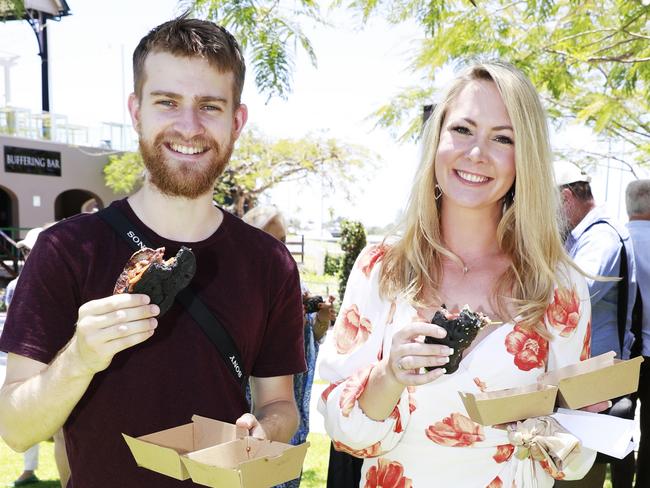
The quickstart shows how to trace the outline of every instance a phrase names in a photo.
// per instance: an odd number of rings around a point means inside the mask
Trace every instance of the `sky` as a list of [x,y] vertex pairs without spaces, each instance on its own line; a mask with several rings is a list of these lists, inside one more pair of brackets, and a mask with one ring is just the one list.
[[[362,30],[353,28],[361,24],[340,13],[332,21],[344,28],[320,27],[306,30],[318,57],[318,68],[313,68],[304,53],[298,52],[293,79],[293,91],[286,100],[274,98],[267,103],[267,97],[257,93],[250,66],[242,99],[249,107],[249,121],[268,136],[298,138],[308,134],[335,138],[342,142],[362,145],[380,157],[378,164],[364,173],[351,192],[351,202],[336,194],[303,185],[279,188],[267,197],[267,203],[277,204],[289,218],[297,213],[304,223],[310,222],[318,230],[322,221],[329,220],[331,207],[335,216],[360,220],[367,226],[383,226],[393,222],[406,203],[418,156],[418,149],[414,143],[400,144],[385,130],[375,129],[368,116],[403,88],[419,81],[408,69],[409,55],[421,34],[415,26],[388,26],[379,21]],[[49,25],[51,111],[67,115],[69,124],[96,125],[104,121],[130,123],[125,99],[132,90],[131,55],[140,38],[152,27],[177,15],[180,11],[176,0],[159,0],[95,2],[86,0],[69,0],[69,5],[73,14]],[[0,56],[10,53],[20,56],[11,72],[11,105],[40,111],[40,60],[35,36],[27,22],[0,23]]]
[[[364,28],[347,12],[338,12],[329,18],[336,27],[304,27],[318,57],[318,68],[311,66],[304,54],[299,52],[293,77],[293,91],[286,100],[274,99],[267,103],[266,96],[257,93],[250,68],[242,99],[249,107],[249,121],[271,138],[298,138],[308,134],[335,138],[342,142],[362,145],[380,157],[378,165],[367,169],[351,191],[352,201],[345,201],[340,194],[330,194],[317,185],[283,185],[267,195],[262,202],[276,204],[289,218],[296,217],[319,233],[332,208],[335,216],[359,220],[367,226],[384,226],[396,221],[406,203],[420,152],[415,143],[399,143],[386,130],[375,128],[368,116],[404,88],[423,83],[408,67],[422,34],[416,25],[408,24],[393,26],[375,18]],[[132,88],[131,55],[138,41],[153,27],[179,14],[178,0],[113,0],[109,3],[86,0],[68,0],[73,15],[49,24],[51,111],[67,115],[69,123],[94,126],[102,122],[130,123],[125,101]],[[40,60],[35,36],[26,21],[0,24],[0,57],[9,54],[20,56],[11,71],[11,105],[40,111]],[[629,175],[614,174],[603,166],[592,182],[597,200],[606,201],[615,215],[623,216],[620,191],[629,179]],[[592,147],[598,143],[589,129],[573,127],[552,137],[554,147]],[[451,76],[447,70],[439,73],[441,86]]]

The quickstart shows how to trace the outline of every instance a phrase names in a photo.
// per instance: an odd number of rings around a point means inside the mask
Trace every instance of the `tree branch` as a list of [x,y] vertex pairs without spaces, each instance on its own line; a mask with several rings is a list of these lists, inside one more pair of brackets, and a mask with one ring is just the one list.
[[633,37],[637,37],[635,38],[650,40],[650,36],[640,34],[635,32],[631,32],[626,30],[623,30],[621,31]]
[[604,61],[605,62],[618,62],[627,64],[631,64],[642,63],[650,61],[650,57],[644,58],[639,58],[625,59],[632,54],[629,52],[618,56],[604,57],[591,57],[586,60],[588,63]]
[[631,133],[636,134],[643,137],[650,138],[650,133],[645,133],[628,127],[624,125],[620,122],[614,120],[612,123],[624,130]]
[[626,39],[619,41],[611,45],[601,48],[594,52],[594,54],[598,54],[615,48],[621,45],[626,44],[630,42],[634,42],[638,40],[636,39]]

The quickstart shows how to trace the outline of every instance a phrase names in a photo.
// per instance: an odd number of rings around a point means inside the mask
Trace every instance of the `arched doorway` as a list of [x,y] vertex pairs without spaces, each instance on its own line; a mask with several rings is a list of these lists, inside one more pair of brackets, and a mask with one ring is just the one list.
[[101,200],[97,195],[85,190],[74,189],[65,191],[58,195],[55,201],[55,220],[57,221],[84,212],[92,212],[103,208],[103,204]]
[[0,228],[13,227],[17,226],[18,205],[18,201],[14,193],[4,187],[0,186]]
[[[15,194],[10,190],[4,187],[0,186],[0,226],[4,235],[0,235],[0,268],[0,285],[4,286],[9,280],[14,278],[18,272],[18,260],[20,256],[19,252],[14,246],[11,240],[16,241],[19,239],[18,224],[18,200]],[[11,265],[6,264],[10,261],[14,263]]]

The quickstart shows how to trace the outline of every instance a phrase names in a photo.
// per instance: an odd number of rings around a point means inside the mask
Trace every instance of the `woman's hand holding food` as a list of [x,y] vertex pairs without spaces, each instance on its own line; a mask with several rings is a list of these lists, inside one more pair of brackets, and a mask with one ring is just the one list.
[[[445,345],[424,343],[424,337],[429,336],[442,339],[447,333],[443,327],[424,322],[413,322],[394,333],[392,340],[391,349],[387,364],[388,370],[395,380],[406,386],[427,384],[445,374],[444,366],[449,362],[449,357],[454,351]],[[430,371],[420,373],[421,369],[426,367],[432,367],[437,368]]]

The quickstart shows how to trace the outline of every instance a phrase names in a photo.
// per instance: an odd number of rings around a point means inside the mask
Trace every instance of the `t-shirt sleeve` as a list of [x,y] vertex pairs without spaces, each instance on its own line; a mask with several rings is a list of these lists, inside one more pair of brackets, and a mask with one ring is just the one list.
[[9,309],[0,342],[0,350],[23,356],[48,364],[71,338],[73,334],[80,304],[79,287],[74,272],[68,264],[55,232],[52,229],[41,233],[24,266]]
[[301,288],[298,270],[294,260],[287,251],[273,265],[270,272],[275,285],[271,286],[269,311],[267,325],[261,347],[251,372],[252,377],[268,377],[290,375],[302,372],[306,370],[304,347],[304,323]]

